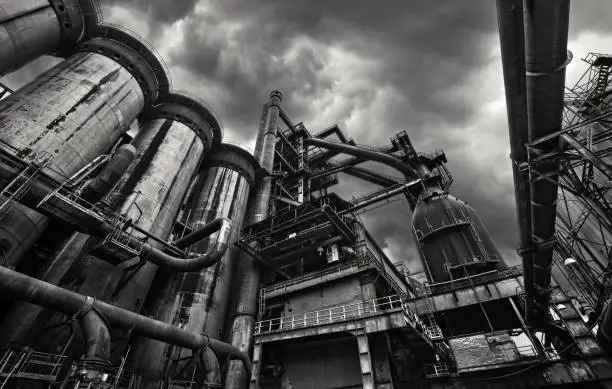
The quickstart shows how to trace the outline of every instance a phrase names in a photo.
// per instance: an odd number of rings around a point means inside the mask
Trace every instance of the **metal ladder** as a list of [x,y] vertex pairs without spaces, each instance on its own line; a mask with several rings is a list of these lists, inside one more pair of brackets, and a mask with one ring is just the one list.
[[4,196],[6,198],[0,206],[0,215],[3,215],[8,209],[7,205],[13,200],[18,201],[30,190],[36,176],[52,159],[52,154],[45,152],[33,155],[35,157],[25,157],[30,160],[24,169],[6,186],[0,192],[0,197]]
[[424,283],[421,289],[423,301],[425,305],[427,318],[428,320],[428,325],[426,329],[426,333],[432,341],[441,340],[443,339],[443,335],[440,328],[437,324],[433,313],[434,309],[431,293],[431,291],[429,283]]
[[259,320],[263,320],[263,318],[265,311],[265,288],[260,288],[259,295],[259,305],[258,314]]

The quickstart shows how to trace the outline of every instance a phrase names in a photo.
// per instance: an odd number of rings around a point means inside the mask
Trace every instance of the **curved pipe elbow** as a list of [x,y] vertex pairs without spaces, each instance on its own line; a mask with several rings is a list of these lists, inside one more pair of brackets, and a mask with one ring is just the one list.
[[87,359],[99,360],[100,361],[110,362],[110,350],[111,338],[108,326],[101,314],[93,307],[78,320],[87,346],[85,355]]
[[[145,244],[142,251],[141,257],[159,266],[168,268],[174,270],[184,272],[198,271],[210,267],[219,261],[223,256],[229,246],[229,242],[232,230],[232,223],[230,219],[226,218],[220,218],[213,221],[219,224],[217,240],[209,248],[206,253],[200,256],[191,258],[181,258],[172,256],[154,247],[149,244]],[[216,231],[211,231],[209,235]],[[202,228],[208,228],[207,225]],[[199,232],[197,230],[194,234]]]
[[354,156],[364,158],[368,160],[379,162],[392,167],[399,171],[408,177],[419,177],[418,172],[413,168],[398,158],[380,152],[368,150],[360,147],[341,143],[328,141],[315,138],[305,138],[303,141],[304,146],[316,146]]

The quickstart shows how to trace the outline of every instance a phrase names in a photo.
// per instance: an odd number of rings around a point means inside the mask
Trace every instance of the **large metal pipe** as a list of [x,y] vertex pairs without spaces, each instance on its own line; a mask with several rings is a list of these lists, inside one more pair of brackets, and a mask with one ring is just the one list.
[[[526,0],[524,8],[525,42],[525,50],[528,132],[528,141],[532,142],[551,133],[561,130],[565,80],[565,67],[571,58],[567,50],[569,15],[569,0],[555,0],[541,1]],[[549,179],[541,179],[532,173],[530,174],[531,220],[532,245],[529,249],[535,251],[532,265],[534,286],[533,295],[526,295],[526,318],[529,324],[535,325],[546,320],[550,286],[554,236],[558,187],[559,159],[551,159],[537,164],[537,171]],[[530,150],[536,157],[543,154],[560,152],[560,138],[553,138],[534,147]]]
[[70,50],[84,37],[85,31],[90,29],[99,21],[97,15],[85,15],[96,9],[96,0],[22,0],[18,1],[10,0],[0,0],[0,60],[0,76],[18,69],[29,62],[45,54],[59,54]]
[[[253,330],[257,312],[257,299],[260,283],[260,271],[254,259],[242,251],[238,251],[239,260],[237,271],[237,291],[236,308],[232,318],[229,339],[230,343],[250,355],[253,343]],[[280,115],[280,106],[282,95],[279,91],[272,91],[269,102],[264,109],[257,138],[257,145],[255,157],[263,168],[269,173],[273,170],[274,155],[276,140],[277,125]],[[269,175],[259,180],[251,197],[244,225],[251,225],[266,219],[268,214],[272,184],[272,179]],[[247,388],[247,382],[250,378],[238,364],[231,362],[226,372],[225,381],[225,386],[229,388]]]
[[135,157],[136,151],[133,145],[126,144],[119,147],[111,157],[100,173],[86,183],[80,191],[80,198],[91,204],[95,203],[104,197],[117,183],[129,167]]
[[[48,158],[48,166],[42,170],[60,183],[84,167],[101,154],[106,153],[142,110],[152,103],[160,90],[166,87],[168,82],[162,65],[148,49],[146,44],[128,33],[109,27],[101,27],[99,33],[107,36],[92,39],[76,47],[77,52],[61,63],[41,75],[29,84],[0,102],[0,146],[3,150],[39,160]],[[20,205],[15,205],[3,219],[0,234],[0,241],[6,241],[10,248],[6,262],[10,266],[16,266],[23,255],[39,237],[47,223],[46,219],[33,211],[21,209]]]
[[414,168],[403,162],[398,158],[389,155],[359,147],[341,143],[322,140],[315,138],[304,138],[304,146],[316,146],[337,151],[357,157],[361,157],[373,161],[379,162],[395,168],[407,177],[411,178],[418,177],[418,174]]
[[[191,192],[182,211],[181,219],[186,225],[203,230],[211,230],[206,226],[218,224],[215,220],[231,220],[234,226],[229,239],[232,246],[215,266],[192,273],[180,273],[160,274],[146,304],[146,310],[158,319],[191,331],[204,332],[217,339],[221,338],[228,302],[234,261],[233,254],[237,248],[232,244],[239,239],[249,192],[255,181],[255,174],[258,168],[258,163],[252,155],[239,147],[223,143],[204,163],[192,186]],[[192,374],[192,369],[183,369],[188,361],[183,359],[187,350],[144,339],[138,339],[130,363],[132,367],[144,373],[144,387],[155,387],[159,381],[165,378],[184,379],[176,374],[184,370],[186,374]],[[188,254],[197,256],[209,250],[220,237],[212,235],[207,239],[195,242],[189,237],[197,234],[193,233],[174,242],[180,247],[189,243]],[[196,376],[203,377],[202,371],[197,371]]]
[[[497,7],[501,53],[506,99],[512,165],[514,181],[516,208],[519,231],[520,246],[527,249],[531,244],[531,220],[529,178],[529,170],[519,168],[528,161],[526,145],[528,139],[527,122],[527,104],[526,93],[524,35],[523,8],[523,0],[497,0]],[[533,261],[534,252],[526,250],[519,250],[523,265],[525,290],[532,296],[534,287],[533,278],[533,271],[530,265]]]
[[[9,298],[22,300],[34,304],[41,305],[49,309],[72,315],[82,311],[85,307],[93,307],[107,319],[109,323],[120,328],[133,329],[150,338],[196,350],[209,345],[219,356],[239,359],[243,363],[245,368],[250,371],[250,361],[248,356],[231,345],[210,338],[204,334],[186,331],[168,324],[138,314],[95,299],[91,297],[82,295],[22,274],[6,268],[0,268],[0,294]],[[97,355],[104,355],[105,351],[104,347],[95,346],[89,350]]]
[[[525,0],[524,4],[519,0],[497,0],[498,16],[510,134],[510,138],[521,244],[520,252],[523,262],[527,323],[533,324],[543,319],[548,301],[547,291],[550,284],[550,267],[552,263],[552,247],[555,219],[559,165],[557,160],[552,159],[538,165],[538,170],[552,181],[540,179],[520,170],[521,165],[528,162],[528,153],[524,145],[559,130],[561,126],[566,63],[568,59],[567,44],[569,1],[539,1]],[[559,151],[559,138],[555,137],[539,144],[532,151],[537,155]]]

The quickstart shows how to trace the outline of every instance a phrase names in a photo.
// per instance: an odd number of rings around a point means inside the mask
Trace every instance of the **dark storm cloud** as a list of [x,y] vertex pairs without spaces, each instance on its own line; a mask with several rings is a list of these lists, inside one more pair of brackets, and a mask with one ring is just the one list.
[[[370,1],[326,1],[315,4],[305,1],[249,1],[248,7],[241,1],[216,2],[210,13],[189,15],[183,29],[186,34],[181,45],[171,52],[171,65],[180,66],[225,86],[233,92],[224,109],[240,127],[246,127],[258,115],[259,105],[253,101],[262,101],[270,90],[276,88],[286,92],[285,107],[293,116],[306,119],[314,115],[308,103],[333,85],[321,71],[328,59],[320,46],[304,46],[288,61],[283,61],[299,39],[306,37],[323,46],[342,48],[378,64],[376,71],[370,74],[370,85],[354,95],[345,97],[356,102],[361,99],[370,100],[377,89],[390,86],[400,91],[410,107],[399,107],[391,124],[409,126],[414,131],[419,130],[431,115],[460,124],[470,118],[473,108],[456,99],[450,99],[445,91],[451,86],[460,82],[482,62],[484,39],[496,29],[494,3],[486,0],[466,2],[385,1],[374,4]],[[347,118],[357,108],[356,104],[345,109]]]
[[170,23],[183,18],[193,12],[199,0],[99,0],[102,6],[112,6],[117,5],[122,6],[140,11],[148,15],[151,24]]

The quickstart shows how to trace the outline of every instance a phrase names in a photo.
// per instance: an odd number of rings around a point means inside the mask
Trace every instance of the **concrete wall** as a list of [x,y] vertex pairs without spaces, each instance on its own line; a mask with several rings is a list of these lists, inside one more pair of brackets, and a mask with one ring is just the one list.
[[351,278],[313,288],[303,291],[299,294],[286,296],[284,312],[284,316],[290,316],[334,306],[354,303],[363,301],[362,294],[362,288],[358,278]]
[[[362,388],[362,382],[359,363],[356,338],[352,336],[338,339],[329,339],[310,342],[306,344],[285,344],[275,353],[282,362],[285,372],[282,378],[281,388],[306,389],[358,388]],[[267,389],[264,385],[261,389]]]

